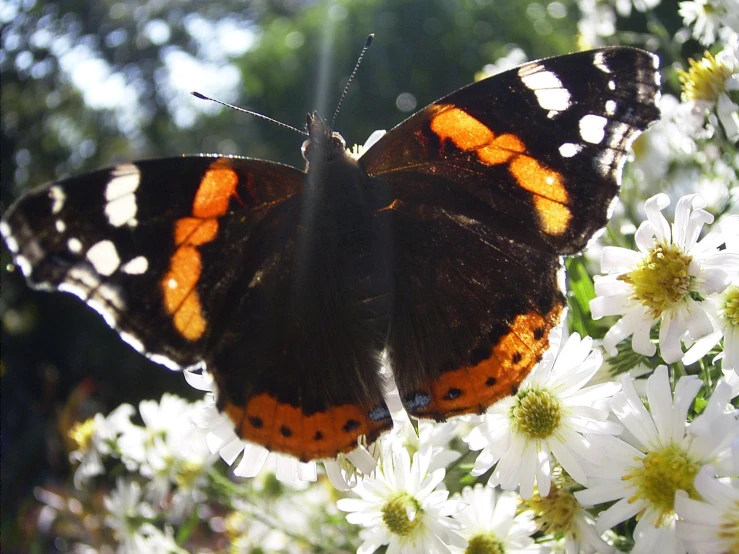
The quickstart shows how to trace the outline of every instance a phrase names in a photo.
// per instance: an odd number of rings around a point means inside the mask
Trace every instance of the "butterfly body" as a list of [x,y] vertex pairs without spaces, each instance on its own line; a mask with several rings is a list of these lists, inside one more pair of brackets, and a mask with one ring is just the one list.
[[242,438],[305,460],[331,457],[354,448],[362,435],[370,442],[393,425],[382,392],[381,360],[384,353],[406,410],[413,416],[439,420],[466,413],[481,413],[499,398],[512,394],[549,346],[548,335],[565,314],[563,256],[580,252],[608,220],[630,143],[658,117],[659,77],[655,56],[633,48],[609,48],[532,62],[456,91],[409,117],[356,158],[345,152],[343,140],[316,114],[309,115],[305,171],[272,162],[242,158],[191,156],[127,164],[58,182],[28,194],[5,213],[0,231],[28,281],[36,287],[73,293],[98,310],[128,343],[155,360],[175,369],[203,364],[216,378],[219,408],[228,415]]

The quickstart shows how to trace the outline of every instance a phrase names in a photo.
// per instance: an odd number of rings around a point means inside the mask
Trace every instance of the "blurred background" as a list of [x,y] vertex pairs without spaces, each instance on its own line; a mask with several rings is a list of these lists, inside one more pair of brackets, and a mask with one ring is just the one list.
[[[585,10],[592,10],[592,25],[609,24],[597,18],[597,1],[447,0],[273,0],[200,2],[185,0],[153,1],[73,0],[65,1],[4,0],[0,2],[2,94],[0,181],[2,211],[28,189],[64,177],[126,161],[189,153],[214,152],[270,159],[303,167],[299,149],[304,138],[276,125],[190,96],[192,90],[243,106],[302,129],[307,111],[317,108],[330,117],[368,33],[377,35],[346,97],[336,126],[349,144],[362,144],[374,129],[390,129],[414,111],[475,79],[476,75],[502,59],[514,63],[606,44],[609,40],[588,26]],[[122,343],[97,315],[70,296],[29,291],[9,265],[9,255],[3,244],[0,307],[2,334],[0,434],[3,552],[64,551],[64,542],[49,544],[35,533],[40,502],[34,492],[39,485],[51,490],[70,486],[69,428],[97,412],[106,413],[123,402],[133,403],[171,391],[190,398],[199,397],[179,375],[149,362]],[[631,30],[619,36],[618,43],[650,47],[648,35],[672,33],[681,26],[675,1],[669,0],[649,15],[634,11],[617,26]]]

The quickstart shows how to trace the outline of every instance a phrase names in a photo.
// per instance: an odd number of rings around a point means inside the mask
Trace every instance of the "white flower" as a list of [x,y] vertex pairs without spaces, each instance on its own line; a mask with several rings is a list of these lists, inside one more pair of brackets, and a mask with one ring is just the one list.
[[577,499],[586,506],[615,501],[614,505],[599,514],[596,527],[601,533],[623,521],[638,515],[634,535],[634,554],[685,552],[684,546],[675,533],[674,499],[676,490],[686,490],[692,499],[696,497],[693,481],[701,466],[711,463],[725,464],[730,458],[730,445],[739,435],[739,426],[733,414],[726,412],[728,385],[721,382],[714,393],[716,401],[709,401],[710,409],[690,426],[685,423],[688,411],[702,383],[697,377],[682,377],[677,383],[673,397],[666,367],[661,365],[647,381],[649,412],[637,394],[628,374],[621,377],[622,390],[614,395],[611,405],[613,411],[626,428],[624,436],[629,442],[608,436],[591,437],[593,444],[604,452],[607,463],[588,468],[589,488],[574,493]]
[[632,3],[635,9],[640,12],[644,12],[649,11],[660,4],[661,0],[616,0],[614,1],[616,9],[620,16],[625,17],[629,17],[631,14]]
[[[467,552],[499,552],[508,554],[531,553],[546,552],[546,547],[536,544],[532,536],[537,530],[537,525],[533,519],[533,512],[529,511],[516,515],[520,498],[515,493],[505,492],[499,493],[493,488],[478,484],[473,487],[467,487],[453,497],[466,505],[462,510],[452,516],[462,527],[459,533],[468,541]],[[465,551],[458,547],[452,547],[452,551],[461,553]]]
[[116,483],[116,488],[111,494],[103,499],[105,508],[108,513],[105,519],[106,525],[112,529],[115,537],[119,542],[118,554],[136,554],[148,551],[146,539],[147,536],[158,531],[149,521],[155,516],[154,511],[149,504],[143,501],[141,488],[137,482],[118,479]]
[[739,14],[737,14],[735,0],[693,0],[691,1],[680,2],[678,12],[683,18],[684,24],[688,26],[693,25],[693,37],[706,46],[712,45],[715,41],[720,28],[726,26],[739,30]]
[[689,58],[689,68],[686,72],[682,70],[678,72],[680,81],[683,89],[682,98],[698,115],[702,114],[704,120],[705,114],[715,109],[715,116],[713,120],[713,126],[717,126],[716,117],[730,143],[739,140],[739,107],[729,95],[729,91],[739,90],[739,45],[726,48],[714,57],[710,52],[705,52],[704,57],[698,61]]
[[520,386],[518,393],[494,404],[483,417],[483,423],[474,429],[465,439],[472,450],[483,450],[476,460],[472,475],[481,475],[495,465],[489,484],[499,485],[510,491],[520,485],[521,496],[526,499],[531,497],[536,482],[543,497],[548,494],[551,481],[551,454],[574,479],[583,484],[588,482],[580,462],[586,460],[596,464],[602,462],[602,453],[593,448],[582,433],[618,434],[621,426],[608,420],[607,400],[620,386],[613,382],[584,387],[602,364],[602,356],[598,350],[591,350],[593,340],[588,337],[581,340],[578,334],[572,334],[557,355],[561,329],[557,329],[550,336],[553,346]]
[[[572,491],[576,486],[573,480],[559,474],[553,483],[548,495],[544,497],[536,493],[526,503],[535,518],[535,522],[542,532],[551,540],[556,541],[552,544],[554,551],[569,554],[611,554],[615,549],[605,541],[596,530],[594,518],[579,504]],[[558,467],[558,473],[562,472]]]
[[739,270],[739,253],[717,249],[726,241],[722,232],[715,228],[698,242],[703,225],[713,221],[713,216],[702,209],[704,199],[697,195],[689,195],[681,198],[677,204],[674,223],[671,227],[661,212],[671,202],[666,194],[657,194],[645,202],[647,218],[641,225],[634,236],[638,252],[618,247],[604,247],[601,261],[602,270],[610,274],[595,277],[595,291],[598,296],[589,303],[594,319],[612,315],[624,316],[607,332],[602,345],[614,357],[617,353],[616,344],[632,335],[632,350],[647,357],[655,354],[656,346],[650,341],[650,331],[654,321],[660,321],[659,341],[661,357],[667,364],[682,359],[681,341],[687,333],[695,341],[714,331],[701,299],[693,298],[696,294],[703,298],[713,293],[721,292],[729,285],[731,273]]
[[[241,477],[255,477],[265,468],[272,470],[278,480],[286,482],[301,481],[315,481],[317,477],[317,470],[315,461],[303,462],[292,456],[276,452],[271,452],[262,446],[242,439],[236,435],[231,419],[217,410],[213,391],[215,385],[211,375],[206,372],[185,371],[185,378],[190,385],[199,390],[209,391],[200,413],[191,417],[192,421],[198,428],[206,430],[206,443],[211,453],[217,453],[229,465],[233,465],[242,453],[241,460],[234,470],[235,475]],[[354,450],[333,460],[323,460],[327,475],[334,486],[340,490],[347,490],[356,484],[357,474],[369,474],[376,468],[376,461],[372,454],[363,445],[359,445]]]
[[464,547],[467,542],[453,530],[460,526],[448,516],[460,510],[458,503],[448,499],[448,491],[435,489],[444,479],[445,471],[442,467],[429,474],[430,455],[428,451],[415,453],[412,462],[407,450],[403,448],[396,448],[392,454],[384,457],[374,477],[367,477],[353,489],[360,498],[342,498],[336,503],[339,509],[348,513],[347,521],[367,528],[363,535],[364,541],[356,554],[368,554],[387,544],[387,554],[412,553],[422,554],[449,553],[449,545]]
[[70,437],[77,444],[78,448],[70,453],[70,461],[78,462],[79,466],[74,475],[74,483],[77,488],[81,488],[86,480],[96,475],[102,474],[104,469],[102,459],[111,454],[114,443],[121,434],[126,434],[133,425],[130,420],[134,410],[130,404],[122,404],[106,417],[99,413],[84,422],[76,424],[70,431]]
[[[695,480],[695,488],[703,500],[693,500],[683,491],[678,492],[675,501],[675,511],[681,519],[677,521],[676,534],[686,544],[689,554],[722,554],[739,551],[739,488],[715,479],[713,468],[705,465],[701,470]],[[734,485],[739,484],[734,480]]]
[[727,371],[733,371],[739,376],[739,277],[734,283],[726,288],[722,293],[709,296],[706,300],[707,313],[713,325],[714,331],[696,342],[686,353],[682,362],[687,365],[694,363],[709,353],[711,349],[724,339],[724,349],[720,357],[722,361],[722,370]]

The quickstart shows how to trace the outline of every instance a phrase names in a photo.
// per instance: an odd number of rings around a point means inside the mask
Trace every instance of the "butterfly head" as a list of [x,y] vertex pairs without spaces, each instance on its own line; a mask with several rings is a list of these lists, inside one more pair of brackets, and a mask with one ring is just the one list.
[[307,127],[309,139],[304,142],[301,149],[303,156],[309,167],[331,162],[346,156],[344,139],[337,133],[333,131],[315,110],[307,115]]

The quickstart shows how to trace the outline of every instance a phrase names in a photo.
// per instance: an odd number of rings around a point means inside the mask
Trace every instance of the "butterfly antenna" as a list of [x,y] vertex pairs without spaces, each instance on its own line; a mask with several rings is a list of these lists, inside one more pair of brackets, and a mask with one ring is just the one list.
[[246,113],[271,122],[296,132],[304,136],[308,136],[308,133],[292,126],[269,117],[259,113],[224,102],[204,95],[194,91],[190,93],[197,98],[214,102],[235,110],[241,112]]
[[354,68],[344,88],[341,96],[333,116],[331,124],[331,129],[334,129],[336,119],[340,110],[343,101],[346,95],[350,85],[360,65],[367,50],[372,43],[375,34],[370,34],[367,39],[361,51]]

